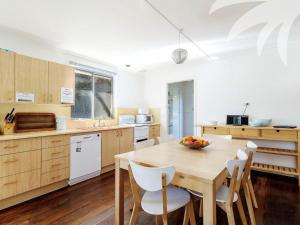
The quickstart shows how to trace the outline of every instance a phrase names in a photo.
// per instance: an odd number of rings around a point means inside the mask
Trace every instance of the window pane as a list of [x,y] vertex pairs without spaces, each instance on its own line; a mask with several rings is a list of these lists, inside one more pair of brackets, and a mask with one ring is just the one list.
[[113,107],[112,92],[112,79],[98,76],[94,76],[94,117],[97,119],[107,119],[112,118]]
[[92,105],[93,81],[92,76],[87,75],[78,73],[76,73],[75,80],[75,104],[72,108],[72,118],[88,118],[88,119],[92,118]]

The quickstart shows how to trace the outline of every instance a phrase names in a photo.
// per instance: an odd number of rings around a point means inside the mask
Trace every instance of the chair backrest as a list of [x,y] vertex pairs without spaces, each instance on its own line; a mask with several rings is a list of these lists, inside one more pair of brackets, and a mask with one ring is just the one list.
[[232,135],[222,135],[206,134],[201,135],[203,136],[203,138],[210,140],[226,140],[224,141],[228,140],[232,140]]
[[244,151],[240,149],[238,149],[237,154],[237,158],[240,160],[247,160],[248,158],[248,154]]
[[163,174],[166,178],[166,185],[170,184],[175,174],[175,168],[173,167],[147,167],[139,165],[133,161],[129,161],[129,162],[134,179],[139,186],[143,189],[147,191],[155,191],[162,190],[163,186],[162,181]]
[[136,150],[137,150],[153,146],[155,145],[155,141],[154,139],[150,139],[145,141],[135,143],[134,148]]
[[158,144],[170,142],[176,140],[175,136],[171,135],[167,135],[169,136],[159,137],[157,137]]
[[250,151],[251,152],[255,153],[256,152],[258,147],[254,142],[250,141],[248,141],[246,146],[245,151],[248,155]]
[[238,168],[237,181],[240,181],[241,179],[246,165],[247,159],[242,159],[244,160],[238,159],[236,160],[231,160],[227,161],[227,164],[226,164],[228,172],[229,172],[230,176],[234,175],[233,174],[233,173],[235,166],[238,166]]

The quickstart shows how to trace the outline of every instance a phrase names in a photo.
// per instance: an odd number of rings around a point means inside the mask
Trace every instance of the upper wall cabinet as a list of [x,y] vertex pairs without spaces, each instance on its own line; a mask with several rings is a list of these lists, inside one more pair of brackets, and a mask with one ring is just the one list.
[[[49,62],[49,103],[52,104],[60,104],[62,103],[61,94],[61,89],[64,88],[71,88],[74,92],[75,87],[75,79],[74,70],[72,67],[60,64]],[[73,104],[74,102],[74,93],[73,94]]]
[[41,60],[33,58],[26,56],[16,54],[15,61],[15,93],[30,93],[34,94],[34,103],[39,104],[43,104],[48,103],[48,61]]
[[0,103],[13,103],[14,101],[14,63],[15,53],[11,52],[8,52],[0,50],[0,75],[1,79],[0,86]]

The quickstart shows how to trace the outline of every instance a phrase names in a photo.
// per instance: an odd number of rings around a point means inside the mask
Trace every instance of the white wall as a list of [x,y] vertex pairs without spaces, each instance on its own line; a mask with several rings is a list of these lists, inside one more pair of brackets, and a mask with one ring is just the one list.
[[298,54],[300,46],[295,46],[289,49],[289,66],[283,65],[279,58],[275,48],[268,46],[260,58],[254,49],[228,55],[223,59],[211,62],[195,61],[191,61],[181,65],[172,65],[162,66],[145,74],[145,101],[149,107],[161,107],[161,112],[162,132],[166,132],[167,107],[167,83],[193,79],[195,80],[196,123],[201,124],[211,120],[216,120],[222,123],[226,123],[226,114],[241,114],[243,109],[243,103],[247,101],[251,104],[247,112],[252,118],[272,118],[274,124],[295,124],[300,125],[300,104],[299,100],[300,92],[300,66]]
[[77,56],[71,53],[66,52],[56,47],[55,43],[51,43],[21,32],[9,29],[4,27],[0,27],[0,48],[7,49],[17,52],[17,53],[55,62],[66,64],[71,60],[84,64],[115,72],[118,74],[115,78],[115,103],[116,107],[138,107],[142,104],[143,100],[142,87],[143,84],[142,77],[137,74],[122,71],[118,71],[116,68],[111,65],[91,59],[85,57]]

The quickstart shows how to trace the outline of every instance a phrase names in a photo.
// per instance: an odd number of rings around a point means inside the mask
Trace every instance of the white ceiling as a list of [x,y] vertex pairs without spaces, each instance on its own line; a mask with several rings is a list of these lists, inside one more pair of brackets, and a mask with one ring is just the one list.
[[[20,30],[51,42],[57,47],[62,49],[110,63],[122,68],[127,64],[131,64],[133,70],[149,69],[154,64],[167,62],[171,63],[170,54],[177,45],[178,33],[142,0],[50,0],[46,1],[36,0],[0,0],[1,9],[0,18],[0,25]],[[152,0],[151,2],[158,8],[194,40],[202,46],[210,55],[218,55],[220,52],[240,48],[244,48],[254,44],[254,40],[252,35],[256,33],[257,29],[252,29],[236,40],[229,42],[225,41],[232,24],[245,12],[255,6],[258,3],[242,4],[226,8],[209,16],[209,9],[215,0]],[[185,40],[184,46],[189,52],[189,59],[203,57],[199,50]]]

